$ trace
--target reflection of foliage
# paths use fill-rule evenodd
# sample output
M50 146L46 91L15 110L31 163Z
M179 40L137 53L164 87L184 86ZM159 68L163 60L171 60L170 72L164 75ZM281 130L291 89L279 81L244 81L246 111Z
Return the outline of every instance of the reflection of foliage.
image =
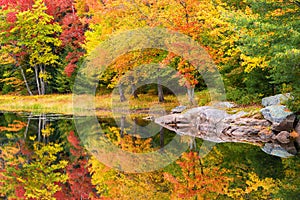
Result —
M154 199L152 200L161 199L169 199L170 184L165 180L161 171L158 171L149 173L131 174L123 172L118 171L110 168L101 163L93 156L89 161L91 165L90 169L92 176L92 182L96 187L97 191L101 196L106 197L113 199Z
M110 127L109 130L109 134L107 134L107 135L112 142L123 150L132 152L137 153L148 152L152 150L151 146L152 140L151 138L146 139L142 139L137 136L134 136L128 135L125 131L121 137L120 130L121 129L114 127Z
M165 173L165 178L175 185L172 194L172 199L206 199L214 199L223 194L226 194L227 189L229 185L230 178L225 176L226 170L216 167L203 168L201 163L200 158L197 152L183 153L181 160L176 161L181 168L182 172L182 177L175 177L168 173Z
M90 166L89 170L92 175L92 184L96 186L97 193L104 197L108 197L114 199L168 199L170 188L170 184L164 179L161 171L151 172L152 173L131 174L123 172L118 171L114 169L107 167L103 164L97 160L97 158L93 156L89 161ZM124 131L122 138L120 133L120 129L114 127L110 127L107 135L113 143L121 148L122 150L137 153L146 152L152 150L151 145L151 138L144 140L140 138L133 136L129 135Z
M275 180L271 178L260 179L254 172L248 174L248 180L246 180L247 187L244 189L240 188L232 189L228 194L228 196L232 197L235 199L271 199L274 194L277 193L278 189L278 185L277 185Z
M94 198L96 195L94 191L94 187L91 183L91 178L88 169L88 162L87 155L84 149L80 146L80 142L76 135L75 135L74 131L71 131L67 138L69 142L72 146L70 152L73 158L71 162L67 165L66 170L69 178L66 184L62 185L62 190L55 194L56 199L71 199L75 198L86 199Z
M278 195L280 199L297 199L299 198L300 190L300 180L299 176L300 162L299 157L293 157L295 158L286 159L282 160L284 167L285 178L281 180L280 185L280 186L282 189L280 190Z
M23 122L18 120L14 120L12 124L8 124L8 126L7 127L1 126L0 127L0 132L5 131L13 132L17 132L23 129L27 124Z
M58 187L58 183L64 183L67 179L67 175L62 174L60 170L65 168L68 162L63 160L59 161L57 159L57 154L64 149L58 144L48 143L50 144L44 144L36 142L34 145L34 153L30 158L29 162L25 162L24 158L21 163L18 156L14 155L10 162L11 164L7 165L5 171L4 169L1 175L5 178L1 182L2 186L1 189L2 193L8 195L8 197L13 197L16 195L21 198L48 199L54 199L53 195L62 188ZM16 189L15 194L13 194L12 189Z

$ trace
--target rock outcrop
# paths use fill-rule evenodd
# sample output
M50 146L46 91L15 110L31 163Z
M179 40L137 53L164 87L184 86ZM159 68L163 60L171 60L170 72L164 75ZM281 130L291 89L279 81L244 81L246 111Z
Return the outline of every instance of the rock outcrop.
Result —
M228 142L232 142L249 143L261 146L263 151L272 155L283 157L289 157L295 155L300 149L300 121L295 127L296 115L291 112L283 105L272 105L279 102L283 96L279 95L280 96L265 99L263 103L267 107L260 110L265 119L256 119L252 117L245 117L246 112L241 112L234 114L229 114L223 109L216 108L215 106L204 106L190 109L182 114L172 114L154 119L156 123L181 135L188 135L201 138L205 140L217 143ZM292 137L293 130L295 132Z

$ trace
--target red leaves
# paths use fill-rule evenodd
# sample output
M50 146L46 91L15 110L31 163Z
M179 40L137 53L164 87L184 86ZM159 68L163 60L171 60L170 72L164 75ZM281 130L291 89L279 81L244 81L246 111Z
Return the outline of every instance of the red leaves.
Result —
M17 12L11 12L7 14L7 21L10 23L14 23L16 20L16 16Z
M85 40L84 31L84 26L80 21L77 15L73 13L68 13L62 20L61 22L63 31L60 36L60 40L62 41L62 47L71 49L71 50L68 54L65 59L68 61L68 65L65 67L65 71L66 75L70 77L75 70L76 66L76 64L81 56L83 56L83 51L81 47Z
M21 11L25 11L31 8L34 2L32 1L34 0L0 0L0 6L3 6L4 9L11 8L17 9L17 10Z

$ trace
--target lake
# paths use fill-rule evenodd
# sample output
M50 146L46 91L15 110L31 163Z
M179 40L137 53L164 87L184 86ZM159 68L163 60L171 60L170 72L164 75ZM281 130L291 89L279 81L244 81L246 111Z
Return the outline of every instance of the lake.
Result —
M297 200L300 196L300 155L288 158L282 158L266 154L257 146L239 143L227 143L215 144L189 136L180 136L149 121L144 120L138 117L132 118L128 115L120 116L113 118L95 118L67 116L56 114L40 114L16 113L2 112L0 116L0 195L1 199L12 199L16 198L25 199L282 199Z

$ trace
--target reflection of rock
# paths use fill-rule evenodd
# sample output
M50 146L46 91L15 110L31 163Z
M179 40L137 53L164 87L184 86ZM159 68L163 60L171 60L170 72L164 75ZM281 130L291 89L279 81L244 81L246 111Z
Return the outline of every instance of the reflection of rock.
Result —
M261 109L261 112L265 119L266 119L272 122L273 123L277 123L279 124L285 120L288 116L293 115L293 113L289 111L287 111L287 108L285 106L281 105L274 105Z
M286 144L290 142L290 133L286 131L282 131L278 134L277 134L275 138L277 139L275 140L277 140L281 143Z
M265 152L271 155L274 155L279 157L286 158L293 156L294 156L294 155L288 152L287 151L287 150L282 147L278 144L270 143L266 143L262 149Z
M288 153L295 155L297 154L297 150L294 143L295 142L291 142L287 144L280 144L282 148L283 147Z
M278 105L283 103L289 99L290 98L290 94L284 94L286 95L280 94L277 95L263 98L262 101L262 105L265 107L274 105Z
M173 114L156 118L154 122L181 135L187 135L200 138L209 141L218 143L227 142L232 142L249 143L261 146L266 143L266 145L263 150L266 152L270 152L270 154L282 157L286 157L297 154L297 149L300 149L300 138L292 132L295 116L290 113L286 114L287 111L280 109L279 113L283 111L286 118L276 112L270 116L274 118L278 117L282 117L280 124L268 119L258 119L245 117L246 112L240 112L236 114L229 114L224 110L209 106L203 106L187 110L184 114ZM280 120L276 119L278 123ZM270 109L268 112L271 113Z

